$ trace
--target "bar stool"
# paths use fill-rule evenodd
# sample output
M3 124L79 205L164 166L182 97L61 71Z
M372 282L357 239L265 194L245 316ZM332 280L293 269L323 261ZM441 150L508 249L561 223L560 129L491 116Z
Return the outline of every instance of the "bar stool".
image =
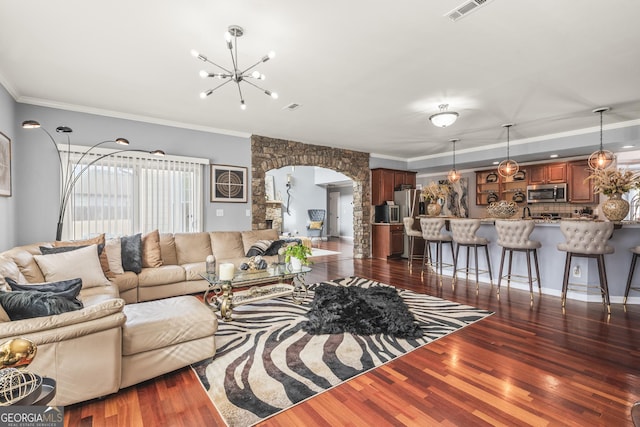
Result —
M513 277L520 278L525 278L525 276L512 274L512 256L514 251L519 252L525 252L527 264L528 281L530 290L531 301L533 302L533 280L537 282L540 294L541 289L537 249L541 247L541 242L528 239L536 224L530 220L495 220L495 226L498 238L497 244L502 247L497 295L499 296L500 290L501 280L506 277L508 288ZM505 255L507 251L509 252L508 269L508 274L503 276L503 271ZM531 255L533 255L536 273L536 278L532 279L531 266Z
M454 219L450 221L453 241L456 243L456 251L454 259L454 275L453 280L455 284L457 275L457 271L464 271L468 280L469 270L469 250L473 246L475 254L475 263L476 289L478 289L478 280L479 274L489 273L490 283L493 286L492 278L491 267L488 249L489 240L485 238L477 236L476 233L480 226L480 219ZM482 271L478 267L478 247L484 247L486 259L487 269ZM466 247L466 268L458 270L457 266L459 259L459 250L461 246Z
M427 255L429 259L429 264L433 267L435 271L440 270L440 276L442 276L443 267L444 265L451 266L454 264L445 264L442 260L442 245L445 243L450 243L452 259L454 258L454 253L453 249L452 236L441 232L442 229L445 225L445 218L420 218L421 235L425 242L422 260L422 270L421 274L424 274L424 268ZM436 251L435 264L431 253L431 244L436 243Z
M603 301L607 308L608 313L610 313L610 302L604 255L614 253L615 248L607 244L607 243L612 234L614 225L612 222L584 221L577 220L569 221L560 221L560 229L566 241L557 245L558 250L565 251L566 255L562 293L562 307L565 307L569 281L569 276L572 258L577 257L596 258L598 267L599 279L599 287Z
M626 304L630 290L639 291L640 293L640 287L631 287L631 284L635 269L637 259L640 254L640 245L630 249L633 254L629 273L624 297L623 304Z
M413 259L420 259L420 255L414 255L415 237L422 237L422 231L413 229L414 218L410 217L404 217L403 220L405 234L408 236L409 242L409 246L408 265L411 270L412 266Z

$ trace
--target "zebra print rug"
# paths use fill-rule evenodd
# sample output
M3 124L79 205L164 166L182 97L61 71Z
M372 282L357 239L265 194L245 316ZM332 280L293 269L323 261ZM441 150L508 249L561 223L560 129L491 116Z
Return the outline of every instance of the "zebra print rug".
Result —
M311 335L301 330L317 283L309 287L309 300L302 305L296 305L288 298L265 300L235 308L232 322L220 322L216 337L216 357L194 364L193 368L214 404L229 426L249 426L346 381L492 314L491 312L403 289L396 289L425 333L422 337L413 339L394 338L386 335L359 336L347 333L328 335ZM389 286L368 279L351 277L322 283L340 286Z

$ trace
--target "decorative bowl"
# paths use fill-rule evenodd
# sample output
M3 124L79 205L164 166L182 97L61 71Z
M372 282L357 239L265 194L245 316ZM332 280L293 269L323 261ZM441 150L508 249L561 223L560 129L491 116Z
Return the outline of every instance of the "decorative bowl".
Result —
M516 214L518 208L516 203L512 201L506 201L502 201L494 202L490 203L487 208L487 212L489 216L494 218L505 219L510 218Z

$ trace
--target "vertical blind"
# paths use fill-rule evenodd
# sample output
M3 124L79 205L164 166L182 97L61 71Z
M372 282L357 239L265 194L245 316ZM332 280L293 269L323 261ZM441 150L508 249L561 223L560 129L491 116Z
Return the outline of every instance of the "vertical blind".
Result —
M70 167L62 172L72 175L71 180L77 180L71 192L64 219L63 238L67 240L85 238L102 233L112 236L128 235L157 229L161 232L186 232L203 231L203 195L202 180L204 165L208 160L178 157L155 157L146 153L129 151L111 154L91 164L96 159L111 152L107 150L97 150L85 154L82 147L72 147L69 152L60 150L64 164L68 159Z

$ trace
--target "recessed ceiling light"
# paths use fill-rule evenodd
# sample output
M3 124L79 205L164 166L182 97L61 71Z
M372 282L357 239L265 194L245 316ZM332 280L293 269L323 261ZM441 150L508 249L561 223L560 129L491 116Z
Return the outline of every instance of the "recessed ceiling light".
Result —
M552 154L548 157L553 158L557 158L558 156L558 154Z
M624 149L634 148L634 145L625 145L621 147Z

